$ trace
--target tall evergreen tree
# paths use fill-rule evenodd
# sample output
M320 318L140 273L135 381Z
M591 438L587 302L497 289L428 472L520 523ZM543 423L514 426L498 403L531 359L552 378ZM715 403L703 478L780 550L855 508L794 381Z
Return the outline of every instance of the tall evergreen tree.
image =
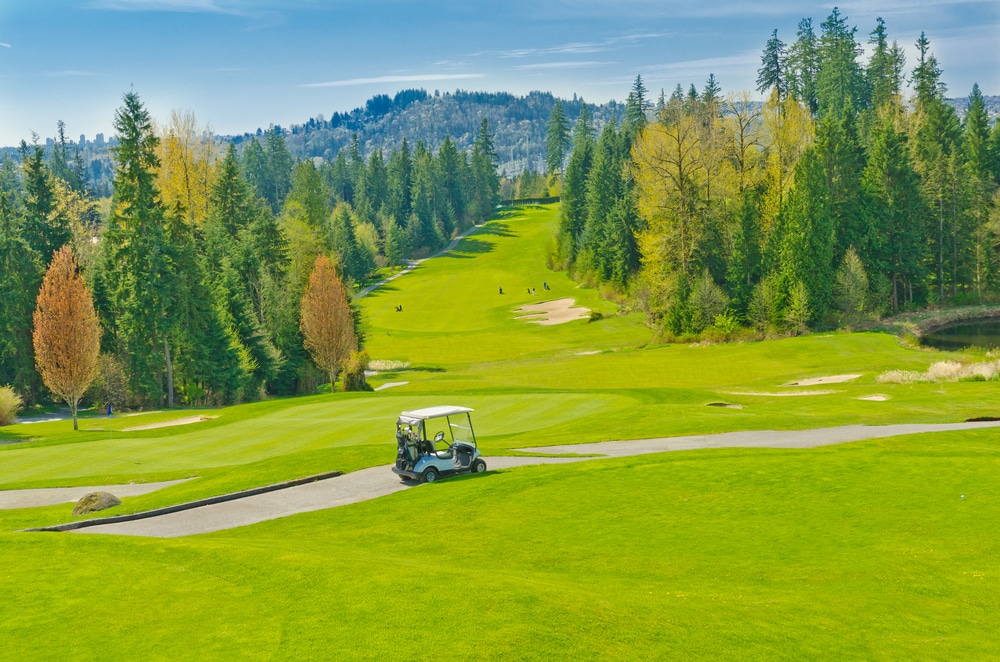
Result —
M649 109L649 102L647 98L647 91L640 75L637 75L626 101L625 110L622 127L622 134L628 146L632 144L647 122L646 114Z
M44 148L36 143L29 147L22 141L21 151L23 156L23 236L41 257L43 264L48 264L54 252L70 241L72 237L68 219L57 204L55 183L53 177L44 160Z
M474 144L470 162L471 170L472 188L470 192L470 209L474 219L481 222L489 218L492 214L499 200L499 189L500 183L497 171L498 161L494 146L493 135L488 119L484 117L481 122Z
M771 37L767 42L761 57L761 67L758 71L757 84L757 90L762 93L767 93L772 89L776 89L780 98L784 98L788 91L787 61L788 57L786 46L778 37L778 30L774 29Z
M817 75L817 88L818 110L820 115L832 114L838 118L848 112L856 112L866 107L867 99L862 72L857 60L862 50L855 37L857 29L848 27L847 17L840 14L839 9L835 7L829 17L821 24L822 32L819 42L819 69Z
M788 74L789 89L792 96L806 104L812 114L817 114L819 107L817 82L820 65L820 47L819 40L813 30L811 18L804 18L799 22L796 42L790 47L788 57Z
M273 211L277 212L284 203L285 199L292 187L292 181L293 159L287 147L284 137L279 128L272 126L264 134L265 143L264 150L266 161L266 171L268 179L268 183L263 196L270 204Z
M790 301L798 296L795 291L799 283L804 284L808 297L808 304L811 314L808 321L821 321L832 304L834 279L834 257L835 235L829 207L829 189L820 156L815 148L810 148L803 155L796 167L795 184L789 195L782 229L781 260L781 273L783 288Z
M412 158L406 138L401 141L399 149L393 152L389 159L387 179L388 199L388 212L398 225L404 226L409 218L411 211L411 188Z
M103 242L112 309L116 323L114 330L116 345L127 364L133 395L144 400L158 403L166 396L169 406L173 404L172 366L168 334L174 322L167 316L174 303L171 257L165 229L166 214L155 185L155 172L159 164L156 152L158 141L148 112L135 92L128 92L123 99L123 106L116 111L114 125L120 142L113 150L116 165L112 206Z
M554 104L547 126L546 141L546 158L547 174L551 176L562 172L566 155L571 145L571 141L568 121L561 102L557 99Z
M564 178L560 210L558 241L558 256L562 266L567 269L574 263L587 218L586 191L590 172L596 147L589 122L589 111L584 103L574 131L574 144Z
M0 384L13 386L29 404L34 404L37 397L39 379L34 367L34 358L32 344L32 314L42 278L41 258L23 237L21 227L14 215L10 191L0 191Z

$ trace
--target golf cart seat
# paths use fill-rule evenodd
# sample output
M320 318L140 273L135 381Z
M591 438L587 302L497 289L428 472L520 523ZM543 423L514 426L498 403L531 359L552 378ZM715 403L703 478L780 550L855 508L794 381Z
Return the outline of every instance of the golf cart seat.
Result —
M453 459L453 453L451 449L436 451L434 454L437 458L450 460Z

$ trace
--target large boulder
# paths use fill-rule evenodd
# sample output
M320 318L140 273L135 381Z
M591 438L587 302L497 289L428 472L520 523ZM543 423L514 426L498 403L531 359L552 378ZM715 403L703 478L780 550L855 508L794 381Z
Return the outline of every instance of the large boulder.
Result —
M117 497L110 493L101 491L86 494L80 498L73 510L73 515L77 516L110 508L121 504L122 502Z

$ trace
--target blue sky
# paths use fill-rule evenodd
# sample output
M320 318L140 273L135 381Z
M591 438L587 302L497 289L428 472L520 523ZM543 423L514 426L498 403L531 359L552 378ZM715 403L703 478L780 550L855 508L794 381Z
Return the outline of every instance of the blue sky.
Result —
M58 119L65 120L70 138L103 132L110 137L113 114L124 92L133 87L157 118L166 118L171 109L191 110L218 133L243 133L273 123L286 125L358 106L372 95L407 88L527 91L544 90L567 97L575 93L594 103L624 98L635 75L641 73L651 92L693 82L700 87L713 72L726 92L753 88L761 49L774 27L785 42L793 42L799 18L812 16L817 30L834 4L772 0L705 2L670 0L512 0L508 2L379 0L0 0L0 145L12 145L34 132L51 137ZM921 30L926 30L952 96L966 96L976 81L986 94L1000 94L1000 2L940 0L851 1L838 4L864 42L880 15L914 62L912 45Z

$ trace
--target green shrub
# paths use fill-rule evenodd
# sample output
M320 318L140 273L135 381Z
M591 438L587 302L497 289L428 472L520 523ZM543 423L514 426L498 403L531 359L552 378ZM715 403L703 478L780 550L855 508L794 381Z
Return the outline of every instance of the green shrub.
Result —
M0 387L0 426L9 425L15 422L17 413L23 406L23 400L20 395L16 393L10 385Z

